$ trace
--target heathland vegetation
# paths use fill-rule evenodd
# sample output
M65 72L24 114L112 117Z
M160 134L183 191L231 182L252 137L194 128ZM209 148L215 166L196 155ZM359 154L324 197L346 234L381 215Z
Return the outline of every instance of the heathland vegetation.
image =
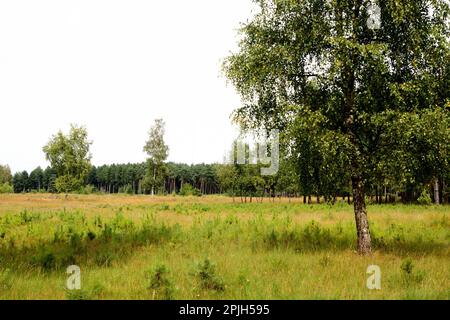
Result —
M450 8L446 0L424 1L381 1L375 17L368 9L370 1L280 0L259 0L260 11L242 26L238 52L229 55L223 65L223 72L240 94L243 104L233 114L233 120L244 132L279 132L279 170L272 175L260 175L266 164L234 161L240 143L230 146L231 163L188 165L168 162L169 148L164 142L165 124L162 119L155 120L142 149L148 157L140 163L93 166L87 129L73 124L68 133L57 132L43 148L49 167L14 173L4 164L0 169L0 297L105 298L449 298L449 237L448 204L450 200ZM71 264L81 265L88 286L80 291L66 293L61 288L64 268ZM385 291L371 292L365 286L365 269L370 263L382 267ZM250 155L250 146L243 145L244 155ZM267 147L266 153L274 160L275 154Z
M449 299L450 277L448 265L450 225L447 206L425 206L396 204L370 205L374 253L370 256L359 256L355 251L356 239L351 205L346 203L305 205L298 199L278 199L274 202L265 199L263 203L241 203L224 196L187 197L171 196L89 195L71 195L30 194L26 195L0 195L0 299ZM66 267L74 264L81 267L81 290L69 291L66 287ZM382 273L381 290L368 290L366 269L370 265L379 265Z

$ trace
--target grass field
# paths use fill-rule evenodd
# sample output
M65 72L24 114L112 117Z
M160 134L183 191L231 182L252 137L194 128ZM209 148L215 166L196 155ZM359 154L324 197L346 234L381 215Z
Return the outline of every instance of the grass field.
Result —
M356 237L352 207L346 204L332 205L305 205L285 199L269 202L240 204L227 197L173 197L77 195L63 196L35 194L31 195L0 195L0 299L450 299L450 207L392 205L370 206L369 211L375 253L370 257L359 257L354 250ZM66 290L66 267L74 264L81 267L81 290ZM369 290L366 285L368 265L378 265L382 272L382 290Z

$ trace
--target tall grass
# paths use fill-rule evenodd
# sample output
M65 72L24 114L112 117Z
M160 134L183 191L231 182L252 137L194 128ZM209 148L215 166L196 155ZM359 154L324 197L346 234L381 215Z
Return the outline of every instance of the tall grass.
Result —
M450 231L449 208L395 205L370 206L369 211L375 254L370 257L360 257L354 252L356 238L352 209L349 205L303 205L295 202L233 203L231 199L221 197L183 198L169 197L165 198L106 196L71 196L66 200L46 195L1 196L0 211L0 298L101 299L109 298L130 299L345 299L372 299L376 298L397 299L448 299L450 291L449 245ZM74 263L82 268L83 289L73 293L65 289L66 268ZM367 265L378 264L383 271L383 290L373 292L365 287Z

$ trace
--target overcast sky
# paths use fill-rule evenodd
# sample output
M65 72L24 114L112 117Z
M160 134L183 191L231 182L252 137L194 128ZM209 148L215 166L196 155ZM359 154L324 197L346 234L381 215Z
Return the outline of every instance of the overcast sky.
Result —
M60 129L67 131L71 123L85 125L93 142L92 151L94 165L145 161L145 155L142 150L149 129L156 117L166 120L166 140L170 148L169 161L192 163L221 161L235 134L229 119L232 110L240 105L240 100L234 89L220 73L221 60L237 48L237 28L251 16L254 9L251 0L126 0L53 0L0 0L0 164L9 164L13 171L29 170L39 166L47 166L42 149L52 135Z

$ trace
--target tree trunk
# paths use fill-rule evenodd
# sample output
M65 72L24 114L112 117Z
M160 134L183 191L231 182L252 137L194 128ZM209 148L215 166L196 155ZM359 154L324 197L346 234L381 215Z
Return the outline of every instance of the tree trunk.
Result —
M378 184L375 189L375 200L376 204L380 204L379 197L379 191Z
M156 168L154 164L153 167L153 178L151 190L151 196L154 196L154 186L156 178Z
M440 179L436 178L434 180L434 200L436 205L439 205L440 203L439 186L439 180Z
M359 177L352 178L352 182L354 201L354 210L356 223L357 235L357 250L359 254L365 255L371 253L371 237L370 233L365 200L365 194L362 179Z
M444 204L448 203L448 195L445 194L447 193L445 193L447 189L445 181L445 179L443 180L442 191L442 203Z

